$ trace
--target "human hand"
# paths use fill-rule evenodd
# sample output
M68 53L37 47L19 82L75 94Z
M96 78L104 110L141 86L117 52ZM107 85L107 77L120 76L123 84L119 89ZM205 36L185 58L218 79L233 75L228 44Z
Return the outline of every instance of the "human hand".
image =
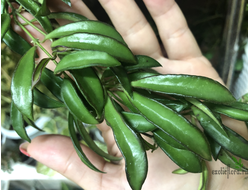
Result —
M134 1L126 0L114 1L116 0L100 0L100 2L110 17L114 25L127 43L134 54L141 54L151 56L160 62L164 66L157 71L166 74L186 74L206 76L222 82L217 73L206 58L202 56L199 48L195 40L187 26L185 19L175 1L171 0L144 0L144 1L156 24L165 49L168 55L168 58L163 57L160 46L153 31ZM97 173L91 170L81 162L73 147L71 140L67 137L55 135L45 135L33 139L31 143L22 145L22 148L27 150L28 154L35 159L60 173L78 184L85 189L130 189L126 179L124 159L119 165L106 162L84 145L82 145L83 150L95 166L101 170L106 172L106 174ZM178 167L158 148L154 153L148 152L149 167L147 178L142 189L198 189L200 174L188 174L181 176L170 173ZM226 175L218 176L209 175L209 182L208 189L220 189L224 188L233 189L238 189L247 185L247 181L243 178L246 176L231 176L229 181ZM79 13L91 19L95 19L94 15L87 8L80 0L71 0L72 4L72 9L58 0L56 0L48 3L52 11L70 11ZM101 130L110 154L117 156L122 156L114 140L111 128L104 123L97 127ZM213 161L207 163L209 170L209 174L211 174L211 170L218 170L224 166L220 161L215 162ZM241 122L227 119L223 122L229 122L228 126L241 126ZM236 130L239 134L246 138L247 132L244 126ZM44 47L49 50L50 41L46 41ZM34 31L33 34L38 38L42 39L39 33ZM41 59L43 55L39 52ZM65 23L61 22L62 26Z

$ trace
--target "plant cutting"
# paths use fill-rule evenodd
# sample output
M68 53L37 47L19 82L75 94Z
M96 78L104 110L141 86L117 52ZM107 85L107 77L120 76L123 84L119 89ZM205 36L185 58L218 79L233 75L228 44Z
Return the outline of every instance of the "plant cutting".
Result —
M176 174L191 173L201 173L200 189L205 189L208 175L206 163L213 160L219 160L231 168L240 169L233 164L234 155L243 159L248 160L248 141L221 122L221 114L234 119L248 122L248 105L235 99L229 90L218 82L206 77L180 74L161 74L153 69L162 66L159 62L149 56L133 54L123 38L114 27L102 22L91 20L79 14L66 12L50 12L45 1L16 0L20 7L16 8L8 1L2 1L2 39L12 50L22 55L22 57L17 65L12 77L11 90L12 97L11 116L13 128L25 140L30 142L23 125L23 120L33 123L33 104L43 108L50 109L64 108L68 110L68 128L73 145L81 161L91 169L104 175L105 171L93 164L81 147L78 137L78 133L89 148L104 159L114 164L124 159L126 176L131 189L138 190L142 188L148 172L148 160L147 151L160 149L180 168L172 172ZM86 124L96 125L105 122L112 129L115 141L123 157L116 157L105 152L96 145L89 135L84 126ZM10 23L10 15L14 21L32 40L34 46L30 45L19 35L12 30ZM44 35L44 39L38 40L26 29L25 25L29 25ZM48 56L35 65L36 51L39 47ZM38 83L42 83L54 95L53 99L36 88ZM63 19L72 22L63 26L55 27L52 23L56 22L56 19ZM47 40L51 40L51 55L41 44ZM34 20L28 20L21 14L25 10L34 16ZM45 67L52 60L56 66L54 72ZM39 22L43 30L36 26L33 22ZM247 171L246 167L242 165L241 170ZM18 19L19 17L26 23L21 23ZM6 12L10 8L12 12Z

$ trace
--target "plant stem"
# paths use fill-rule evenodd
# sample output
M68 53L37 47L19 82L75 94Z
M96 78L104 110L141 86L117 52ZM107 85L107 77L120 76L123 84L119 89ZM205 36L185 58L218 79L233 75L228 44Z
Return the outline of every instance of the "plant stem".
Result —
M39 32L45 36L47 34L44 32L33 24L27 19L19 13L16 14L21 18L27 23Z

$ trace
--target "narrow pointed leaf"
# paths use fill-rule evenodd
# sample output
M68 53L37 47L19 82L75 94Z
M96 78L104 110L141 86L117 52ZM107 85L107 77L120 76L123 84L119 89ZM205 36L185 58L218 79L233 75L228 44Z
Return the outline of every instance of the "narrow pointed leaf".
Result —
M73 116L69 113L68 118L68 127L70 135L70 137L73 143L75 149L79 157L83 163L91 169L97 172L103 173L105 172L103 172L98 169L91 163L83 152L81 147L80 143L77 138L76 133L74 126Z
M63 101L61 95L61 86L63 82L63 79L61 77L57 76L55 76L53 72L46 68L44 68L41 76L40 80L47 88L53 95L61 101Z
M138 132L143 133L155 130L157 127L148 121L142 116L139 114L134 113L130 112L122 112L122 114L124 118L132 129Z
M208 107L201 103L200 101L193 98L186 98L186 100L187 100L195 106L201 110L209 117L217 124L216 126L218 131L220 131L221 135L224 135L225 137L229 137L228 136L221 124L213 114Z
M179 174L184 175L182 174L187 174L188 172L181 168L179 168L171 172L174 174Z
M82 94L91 106L95 109L98 116L100 119L103 112L105 101L104 91L101 83L98 77L95 72L92 68L84 68L82 69L74 70L70 71L73 77L74 78L79 90L80 90Z
M72 35L64 37L63 37L55 41L51 44L51 47L55 49L61 46L65 46L71 48L75 48L85 50L89 50L89 49L98 51L102 51L107 53L114 57L125 64L129 64L129 65L133 64L137 64L137 61L134 56L130 49L125 45L121 43L116 40L102 35L85 33L77 33Z
M14 32L12 28L9 28L9 29L6 33L3 38L3 42L13 51L21 55L24 55L32 46L25 40L19 35L15 32Z
M46 0L42 0L42 3L38 11L35 16L35 17L38 16L46 16L50 14L50 11L47 6Z
M113 105L112 101L108 96L107 102L105 106L105 119L108 125L111 126L117 144L121 152L125 159L125 167L127 179L130 185L133 190L140 190L145 180L147 173L147 157L144 148L135 132L129 128L129 127L125 122L122 117L117 111Z
M28 123L29 126L31 126L39 131L45 132L43 130L38 127L37 126L34 122L30 120L25 116L23 116L23 120L24 119L26 123Z
M9 30L10 26L11 19L9 15L10 14L5 13L3 14L1 14L1 40L2 40L6 32Z
M82 51L78 51L71 53L67 55L60 61L55 70L54 73L58 73L67 70L79 69L88 67L97 66L108 67L112 67L121 65L121 63L116 59L111 56L105 52L96 51L88 50L84 50Z
M207 190L208 176L208 169L207 169L205 161L202 161L202 171L200 179L200 183L198 189L199 190Z
M161 75L149 77L132 82L132 87L147 89L151 91L159 92L167 94L171 94L180 96L189 97L206 100L213 102L220 102L220 103L236 101L228 89L222 85L218 82L206 77L186 75Z
M66 79L64 79L61 90L61 94L63 101L70 112L72 114L78 119L82 122L88 124L97 124L99 123L96 119L90 112L88 104L85 100L84 102L84 98L78 90L77 92L77 87L73 86L73 85L70 80Z
M44 40L54 38L60 38L64 36L68 36L77 33L86 33L97 34L109 37L114 39L123 44L127 46L121 35L116 31L114 27L105 23L99 21L91 20L84 20L86 21L82 21L68 24L60 27L56 29L47 35L46 35Z
M42 108L50 109L62 107L65 107L65 105L61 102L55 100L46 95L40 91L36 88L34 88L33 91L34 100L34 104Z
M126 94L130 96L131 97L133 96L132 89L130 82L126 73L126 72L122 66L118 66L116 67L112 67L110 68L115 75L118 80L124 89Z
M71 1L69 0L62 0L64 3L71 7Z
M183 117L169 108L153 100L143 96L135 92L133 94L133 99L129 99L132 103L149 122L151 122L160 129L170 135L178 141L183 143L186 147L202 157L207 160L211 160L211 154L208 143L204 135L198 128L194 126ZM196 145L199 144L199 146ZM187 133L188 130L188 135Z
M201 161L200 163L200 158L196 155L188 150L180 149L175 148L169 145L162 140L162 139L155 136L155 139L157 144L168 157L180 167L185 170L189 172L196 173L200 173L202 170Z
M229 167L237 170L244 171L248 171L248 167L247 169L246 167L242 165L240 168L235 166L237 166L236 162L237 163L238 163L237 159L229 154L226 150L222 149L221 150L218 156L218 159L223 163Z
M162 66L159 62L152 58L148 56L142 55L136 55L136 57L138 64L136 65L131 66L127 66L124 68L128 71L132 71L140 69L145 69L155 67L160 67Z
M88 133L83 125L79 120L75 119L74 119L77 129L80 134L82 138L91 149L92 150L97 154L111 161L119 161L124 158L122 157L117 157L110 155L109 154L105 152L97 146Z
M53 12L52 14L51 12L49 16L48 14L48 18L51 19L60 19L69 20L75 22L85 20L89 20L84 16L76 13L68 12Z
M23 118L21 113L17 108L13 102L12 100L11 104L11 108L10 115L12 126L13 128L20 137L24 140L25 140L29 142L31 142L31 141L27 134L25 129L24 124Z
M32 88L34 88L34 87L39 81L41 77L43 70L51 59L52 58L45 58L41 60L37 65L33 73L32 80Z
M36 47L32 47L20 60L14 72L12 79L11 87L11 91L12 99L15 104L21 113L26 116L30 119L33 120L33 108L32 83L32 76L35 64L35 60L34 56L35 56Z
M247 140L246 140L238 134L232 130L225 126L223 126L228 135L228 138L223 135L221 135L220 131L218 131L216 126L217 124L203 112L199 109L193 106L192 105L192 109L194 113L194 114L207 134L211 137L224 148L236 155L242 158L247 160L248 158L248 144Z
M219 144L205 132L205 134L207 138L210 145L212 155L215 161L216 161L220 152L221 148L222 148L220 144Z

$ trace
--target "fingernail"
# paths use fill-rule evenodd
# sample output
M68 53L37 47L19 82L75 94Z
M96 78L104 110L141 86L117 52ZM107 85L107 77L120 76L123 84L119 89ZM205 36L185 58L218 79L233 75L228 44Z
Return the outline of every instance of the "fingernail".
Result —
M20 152L29 157L30 157L30 155L27 151L27 148L29 144L28 142L24 142L26 143L22 143L19 147Z

